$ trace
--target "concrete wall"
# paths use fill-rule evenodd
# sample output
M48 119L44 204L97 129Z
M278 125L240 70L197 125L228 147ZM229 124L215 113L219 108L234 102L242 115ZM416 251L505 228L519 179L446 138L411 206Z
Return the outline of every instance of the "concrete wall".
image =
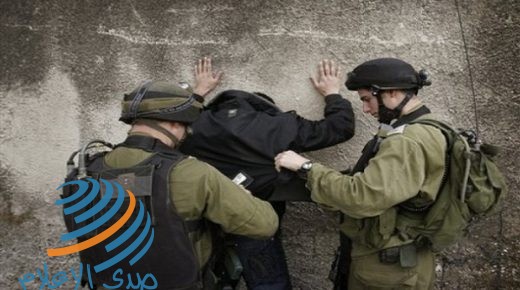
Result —
M122 94L132 89L143 79L192 81L192 65L198 57L210 55L226 75L220 89L233 88L262 91L272 96L283 109L294 109L311 120L321 118L323 101L313 90L308 78L321 58L331 58L341 63L345 70L371 58L389 56L403 58L418 68L428 68L434 84L422 91L426 103L435 111L459 126L478 127L484 139L503 147L499 163L506 173L511 191L500 213L485 219L471 228L468 238L439 257L437 289L516 289L520 288L519 208L519 135L517 129L520 119L519 52L520 4L515 0L450 1L414 0L315 1L311 0L252 1L76 1L14 1L0 0L0 265L0 289L21 289L17 279L27 272L35 272L46 260L52 272L79 264L73 257L52 259L46 256L45 248L58 246L58 237L64 230L59 210L53 203L58 194L55 190L65 172L65 160L70 152L87 140L97 137L116 143L124 138L127 128L117 121ZM337 238L334 216L311 204L292 202L284 226L288 257L295 289L330 289L326 277ZM357 135L349 142L318 152L307 155L340 170L354 163L364 143L376 129L376 122L361 112L361 104L354 93L343 90L344 95L354 103L357 116ZM476 97L472 93L457 7L466 40Z

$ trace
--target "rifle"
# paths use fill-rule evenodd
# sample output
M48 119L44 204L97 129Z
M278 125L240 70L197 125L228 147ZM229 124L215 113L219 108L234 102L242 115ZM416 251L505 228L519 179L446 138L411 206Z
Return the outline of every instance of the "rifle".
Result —
M337 250L333 261L331 267L329 274L329 278L333 283L333 290L348 290L348 282L350 266L351 262L351 258L350 254L352 245L351 246L351 241L347 236L340 232L340 245Z

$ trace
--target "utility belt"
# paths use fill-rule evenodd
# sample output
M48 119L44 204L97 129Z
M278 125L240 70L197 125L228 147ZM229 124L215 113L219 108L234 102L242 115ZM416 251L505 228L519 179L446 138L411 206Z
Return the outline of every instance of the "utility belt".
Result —
M401 246L393 247L381 250L378 253L379 261L383 264L392 264L399 263L400 266L404 268L411 268L417 266L417 253L420 248L414 243L403 245Z

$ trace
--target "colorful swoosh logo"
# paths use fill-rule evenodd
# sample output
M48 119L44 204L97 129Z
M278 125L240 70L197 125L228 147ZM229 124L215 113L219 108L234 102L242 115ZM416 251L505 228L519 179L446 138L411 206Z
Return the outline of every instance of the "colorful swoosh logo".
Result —
M123 230L123 226L127 225L137 206L136 198L130 190L125 191L119 183L100 179L105 188L104 194L98 198L97 203L90 207L92 203L101 193L101 185L96 179L91 179L70 181L58 186L57 191L67 186L77 186L77 191L65 198L56 201L54 205L62 205L64 215L74 215L74 222L77 224L93 218L97 215L100 216L88 224L77 228L70 232L63 234L60 239L65 242L85 235L95 231L113 218L119 212L124 210L124 214L115 222L103 231L92 237L76 244L58 248L47 249L48 256L62 256L79 252L95 246L113 236L116 238L104 246L109 258L93 267L95 271L99 272L111 267L132 254L133 256L128 263L133 266L150 248L154 238L154 230L151 225L151 217L139 199L139 210L134 221ZM129 204L127 210L121 209L127 192L129 199ZM117 250L120 246L131 238L134 240L125 248ZM144 229L138 234L138 229L144 222ZM107 210L110 200L115 200L112 206ZM88 207L88 209L76 215L73 214ZM99 215L104 209L104 213Z

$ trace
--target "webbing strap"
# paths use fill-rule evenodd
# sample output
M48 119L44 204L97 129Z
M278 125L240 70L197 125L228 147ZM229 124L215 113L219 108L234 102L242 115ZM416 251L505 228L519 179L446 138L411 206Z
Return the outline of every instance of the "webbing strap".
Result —
M159 124L158 121L149 119L141 119L139 122L152 128L160 132L170 139L172 143L171 147L175 147L178 143L179 145L179 140L176 136L166 129Z
M137 118L138 111L138 107L144 97L150 86L152 82L150 81L145 81L139 88L136 93L129 108L129 112L125 115L133 119Z
M447 158L445 162L449 162L451 157L450 153L453 146L456 140L450 136L450 132L458 136L458 137L462 142L465 148L465 152L471 152L470 144L469 146L467 139L459 135L457 130L448 124L444 122L436 120L425 119L421 120L418 120L412 123L419 123L432 126L438 129L442 132L446 139L447 143L447 150L446 154ZM459 197L461 202L465 202L465 198L467 186L468 181L471 167L471 160L469 156L464 156L465 158L464 174L461 188L459 193ZM446 181L442 181L445 183L448 180L446 175ZM447 163L446 166L448 169L449 163Z
M353 169L352 174L363 171L368 164L369 160L376 155L379 146L380 140L377 135L367 143L364 148L361 156L356 164ZM409 114L403 116L391 125L394 129L402 125L409 123L418 118L431 112L426 106L422 106Z
M174 105L170 107L164 108L162 108L155 110L144 112L141 113L136 116L140 117L145 117L150 115L161 114L165 114L177 112L182 111L189 109L196 100L196 97L192 94L186 101L178 105Z
M147 136L135 135L131 135L122 143L116 146L123 146L137 148L142 149L149 152L157 152L165 154L170 154L174 153L174 150L159 140L155 138Z
M405 115L401 117L395 122L392 125L393 128L396 128L402 125L407 124L420 117L427 114L431 113L431 111L425 106L421 106L421 107L414 111L409 114Z

